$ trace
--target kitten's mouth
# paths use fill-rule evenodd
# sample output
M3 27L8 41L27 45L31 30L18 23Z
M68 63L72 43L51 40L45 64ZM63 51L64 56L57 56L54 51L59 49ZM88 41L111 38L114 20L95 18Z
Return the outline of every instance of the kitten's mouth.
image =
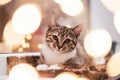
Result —
M69 53L67 51L63 51L60 49L53 51L58 54L64 54Z
M59 51L54 50L55 53L57 54L61 54L61 52Z
M57 54L63 54L67 53L67 51L63 51L62 48L58 49L54 49L51 47L49 46L51 45L48 45L51 50Z
M58 49L53 51L57 54L64 54L65 52L60 49Z

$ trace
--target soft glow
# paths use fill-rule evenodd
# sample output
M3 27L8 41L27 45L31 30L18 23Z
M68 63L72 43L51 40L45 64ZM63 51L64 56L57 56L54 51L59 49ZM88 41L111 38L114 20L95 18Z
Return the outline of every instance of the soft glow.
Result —
M28 4L24 5L17 9L14 14L12 18L12 24L15 31L20 34L27 34L32 33L38 29L40 25L41 21L41 16L40 9L36 6L38 5L33 4L35 5L31 4Z
M42 44L38 44L38 46L37 47L41 49L43 46Z
M116 11L114 15L114 23L116 28L119 33L120 33L120 9Z
M105 7L109 10L114 13L116 10L120 9L120 0L101 0L101 1Z
M31 36L33 35L29 34L27 36L26 34L26 39L29 40L33 37Z
M12 24L11 26L11 21L9 21L6 25L4 31L3 36L5 43L6 43L12 46L16 45L18 45L22 44L23 40L24 42L25 35L23 35L16 33L13 29ZM16 47L17 47L18 46L16 46Z
M30 44L29 43L25 43L21 46L24 48L29 48L30 46Z
M106 70L108 75L112 77L114 77L120 74L120 52L118 52L114 54L109 60L107 64Z
M60 4L62 11L68 15L73 16L75 16L81 13L82 12L84 7L81 1L82 0L68 0L70 1L66 0L56 0L61 2L57 2L60 3Z
M8 3L13 0L0 0L0 5L3 5Z
M60 74L54 79L57 80L77 80L78 76L75 74L71 72L64 72Z
M19 47L21 48L18 48L18 52L23 52L23 48Z
M39 80L39 76L35 68L30 65L24 63L20 63L22 64L19 64L13 67L9 74L9 80Z
M112 42L111 38L109 34L109 33L104 30L95 30L97 31L92 31L89 33L88 34L85 38L84 42L84 46L87 53L91 56L95 58L98 58L106 56L109 52L111 48Z

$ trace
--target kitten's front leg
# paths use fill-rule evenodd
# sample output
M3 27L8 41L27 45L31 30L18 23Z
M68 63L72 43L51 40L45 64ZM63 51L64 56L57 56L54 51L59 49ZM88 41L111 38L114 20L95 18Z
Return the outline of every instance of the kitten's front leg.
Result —
M58 70L63 69L63 65L61 64L52 64L54 65L50 65L48 68L48 70Z
M48 70L48 65L46 63L43 55L42 54L39 58L38 63L37 61L38 64L36 68L38 71L42 71L40 70L44 71L42 70ZM41 51L41 53L42 53L42 52Z
M49 70L48 69L48 65L46 64L41 64L37 65L36 69L39 71Z
M58 70L63 69L63 65L61 64L54 64L49 66L46 64L41 64L37 65L36 69L39 71L52 70Z

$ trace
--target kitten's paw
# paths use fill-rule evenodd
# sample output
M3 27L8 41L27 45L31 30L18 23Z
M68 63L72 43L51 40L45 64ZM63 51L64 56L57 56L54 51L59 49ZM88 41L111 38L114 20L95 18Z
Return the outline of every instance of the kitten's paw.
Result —
M39 71L44 70L48 70L48 65L44 64L39 64L41 65L37 65L36 69Z
M50 66L49 65L48 70L54 70L52 69L57 70L63 69L63 66L59 64L55 64Z

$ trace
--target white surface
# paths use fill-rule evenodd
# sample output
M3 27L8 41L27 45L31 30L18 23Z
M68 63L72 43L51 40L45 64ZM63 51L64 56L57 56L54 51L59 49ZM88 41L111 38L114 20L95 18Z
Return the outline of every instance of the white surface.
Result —
M0 58L3 57L15 56L19 57L26 56L40 56L42 54L39 52L27 52L25 53L6 53L0 54Z
M6 57L0 57L0 75L4 75L7 74L7 62Z
M0 76L0 80L7 80L8 78L8 76L6 75L2 76Z
M0 76L8 74L7 73L7 62L6 58L10 56L15 56L20 57L24 56L22 57L27 56L40 56L42 54L39 52L29 52L25 53L0 53ZM0 80L1 80L1 79L0 78Z

